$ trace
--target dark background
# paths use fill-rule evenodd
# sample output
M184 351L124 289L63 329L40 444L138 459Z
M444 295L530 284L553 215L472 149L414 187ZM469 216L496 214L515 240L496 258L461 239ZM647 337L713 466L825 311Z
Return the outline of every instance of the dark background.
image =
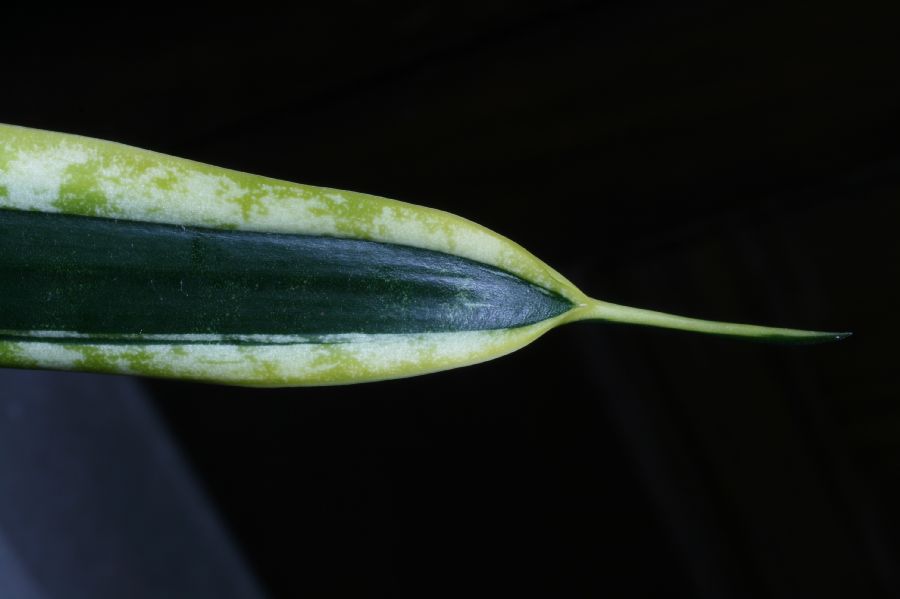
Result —
M552 332L515 355L477 366L398 382L266 391L144 380L138 392L150 394L156 433L174 441L244 568L269 597L599 596L607 592L636 597L891 597L900 594L900 383L896 375L900 243L900 11L872 3L780 2L770 6L699 2L352 2L186 15L182 8L130 7L100 15L71 12L16 13L4 19L0 121L104 138L272 177L372 193L456 212L514 239L600 299L721 320L854 332L849 341L814 347L783 347L603 324L576 324ZM121 516L157 532L141 542L151 557L120 551L110 568L127 572L131 561L153 558L154 551L206 560L204 551L167 533L156 512ZM133 501L171 492L151 467L120 465L144 490ZM50 544L67 535L66 528L19 531ZM94 433L97 443L108 443L107 460L127 460L116 441ZM57 436L31 438L54 464ZM47 386L49 396L71 412L65 385ZM84 405L108 415L117 397ZM61 559L91 560L91 544ZM96 484L94 500L120 506ZM97 519L97 530L128 528Z

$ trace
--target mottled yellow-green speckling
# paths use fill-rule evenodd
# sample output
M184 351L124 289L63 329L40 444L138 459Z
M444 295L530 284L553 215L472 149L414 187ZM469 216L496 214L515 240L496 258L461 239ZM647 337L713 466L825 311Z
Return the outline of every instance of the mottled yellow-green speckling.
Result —
M179 181L179 180L175 173L171 171L163 171L160 173L156 174L150 178L150 184L160 190L168 192L174 190ZM146 166L144 170L148 170L150 168Z
M162 378L178 376L177 361L169 361L161 360L160 348L145 346L98 346L82 344L66 344L63 348L78 355L71 362L71 367L75 369L93 372L136 374Z
M10 143L2 143L2 139L0 139L0 172L5 171L9 164L15 157L22 148L17 142L16 144Z
M280 381L282 378L278 365L268 360L259 357L253 352L251 348L238 346L238 350L243 359L249 364L253 379L260 380L267 380Z
M98 185L98 180L96 176L97 166L92 160L84 163L73 164L65 169L57 198L51 205L61 212L95 216L104 216L114 214L118 211Z
M228 200L240 207L244 222L250 222L252 218L267 215L269 211L266 200L270 197L268 193L260 189L252 189L247 191L242 195Z
M39 366L38 362L25 356L16 342L0 342L0 364L20 367L25 368L34 368Z
M336 190L322 190L322 193L318 194L319 203L309 207L309 211L313 216L334 218L336 225L336 232L340 235L350 237L372 237L372 225L380 215L383 208L380 204L373 202L348 201L344 194Z
M452 232L454 224L440 218L437 211L416 210L400 203L377 202L374 197L348 192L337 192L329 189L330 193L324 193L325 204L321 210L322 214L334 215L338 234L345 236L376 240L387 240L402 237L408 244L418 240L420 246L426 238L433 245L431 249L438 249L442 251L453 251Z
M129 348L121 353L119 358L126 363L129 370L135 372L156 372L160 375L171 373L171 369L161 367L155 360L154 356L148 348L144 347L137 347L133 348Z
M79 356L72 361L72 366L79 369L95 372L121 372L122 370L116 363L116 361L110 359L106 351L98 347L89 345L77 344L66 344L62 347L68 351L73 352Z

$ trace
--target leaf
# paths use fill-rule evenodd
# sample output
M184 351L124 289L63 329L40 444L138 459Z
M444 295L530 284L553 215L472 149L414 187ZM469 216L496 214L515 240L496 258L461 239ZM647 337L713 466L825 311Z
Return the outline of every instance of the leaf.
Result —
M515 351L561 323L592 319L646 325L765 340L811 342L840 338L845 335L704 321L615 305L587 297L561 275L515 243L468 220L441 211L369 195L291 183L215 167L100 140L0 124L0 365L126 373L258 386L343 384L415 375L476 363Z

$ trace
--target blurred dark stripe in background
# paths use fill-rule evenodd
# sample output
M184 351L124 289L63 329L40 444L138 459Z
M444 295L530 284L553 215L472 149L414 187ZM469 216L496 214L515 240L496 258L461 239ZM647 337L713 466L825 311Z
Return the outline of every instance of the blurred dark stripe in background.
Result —
M145 389L134 380L122 377L6 370L0 373L0 597L5 599L188 598L254 599L263 597L238 552L183 461L150 403Z

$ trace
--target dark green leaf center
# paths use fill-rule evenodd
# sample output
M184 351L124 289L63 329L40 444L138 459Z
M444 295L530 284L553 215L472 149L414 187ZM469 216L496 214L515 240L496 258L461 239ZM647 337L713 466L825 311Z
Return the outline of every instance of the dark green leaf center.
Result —
M214 341L217 336L240 338L249 343L260 336L306 336L313 340L324 336L360 333L410 333L500 329L524 326L562 314L573 306L567 299L497 268L444 253L370 241L314 236L231 231L0 209L0 336L29 338L40 331L114 340L146 335L161 342L184 335Z

